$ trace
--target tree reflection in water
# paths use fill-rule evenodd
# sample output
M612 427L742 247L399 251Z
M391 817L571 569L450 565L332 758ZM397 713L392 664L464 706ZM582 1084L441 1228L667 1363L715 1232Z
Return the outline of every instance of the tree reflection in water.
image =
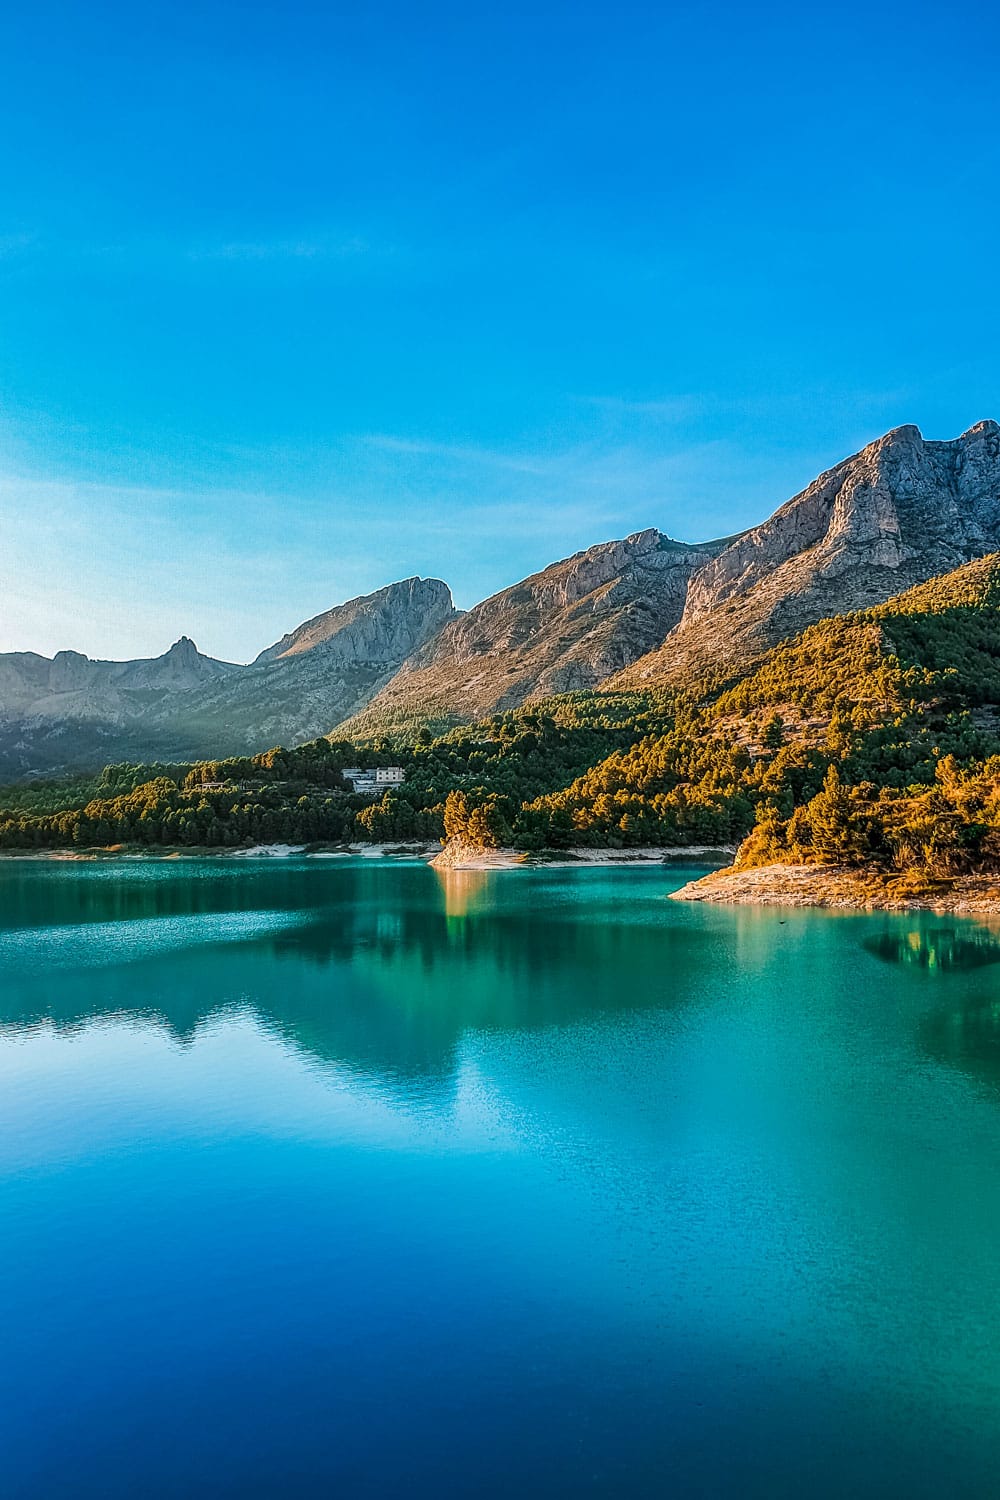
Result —
M682 1005L704 971L712 939L704 927L676 920L655 883L633 884L634 900L607 907L600 898L582 902L566 876L491 876L483 872L433 872L421 867L245 868L201 863L189 868L53 872L51 867L8 875L7 954L0 941L0 1029L15 1031L47 1026L68 1031L100 1018L153 1022L186 1041L216 1015L242 1013L311 1057L388 1081L417 1077L450 1088L464 1037L478 1030L539 1030L618 1012ZM87 962L57 970L46 956L46 934L71 928ZM142 952L151 930L174 929L182 935L173 948ZM243 914L247 935L212 939L225 913Z
M1000 962L1000 942L989 929L965 926L918 927L905 932L889 931L863 940L863 946L875 956L885 961L932 971L944 972L975 969Z
M938 1003L920 1016L915 1031L920 1052L933 1061L954 1068L981 1082L1000 1089L1000 986L988 970L1000 961L1000 937L991 929L968 922L951 925L928 924L903 932L886 932L865 940L863 947L882 960L914 969L942 980L941 989L935 983L934 992ZM958 982L963 975L969 976L964 983Z

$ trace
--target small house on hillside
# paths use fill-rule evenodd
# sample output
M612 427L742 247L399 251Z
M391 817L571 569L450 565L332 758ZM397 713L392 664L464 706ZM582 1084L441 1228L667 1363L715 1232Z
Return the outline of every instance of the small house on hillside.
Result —
M373 794L391 787L401 785L405 778L404 768L397 766L370 768L343 768L341 774L356 795Z

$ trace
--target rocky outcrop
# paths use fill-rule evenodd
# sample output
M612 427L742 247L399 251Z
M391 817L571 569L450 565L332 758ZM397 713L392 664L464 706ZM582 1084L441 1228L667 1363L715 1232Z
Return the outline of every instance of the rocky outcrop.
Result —
M934 880L923 893L915 894L905 875L871 869L813 864L774 864L747 868L728 867L700 877L667 894L674 901L875 911L911 911L922 910L972 916L996 916L1000 911L1000 886L995 875L970 874Z
M710 560L722 543L693 547L672 540L653 528L582 551L491 597L445 627L424 649L416 652L359 717L339 732L360 734L402 726L424 716L469 720L551 694L588 688L650 649L681 620L693 571Z
M321 649L327 661L336 658L347 663L401 663L456 615L450 590L442 580L413 577L335 607L299 626L257 657L255 665L287 659Z
M824 474L761 525L736 538L692 575L682 618L660 648L612 679L612 686L636 686L681 673L742 664L782 638L827 615L875 605L913 585L1000 547L1000 426L984 420L953 441L925 441L915 426L897 428Z
M514 868L529 862L530 856L520 851L508 848L489 847L452 836L429 862L432 867L444 871L467 871Z

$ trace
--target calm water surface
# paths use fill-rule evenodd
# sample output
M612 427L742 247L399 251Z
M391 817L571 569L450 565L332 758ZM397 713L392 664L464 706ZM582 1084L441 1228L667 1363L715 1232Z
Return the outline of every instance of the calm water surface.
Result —
M342 1496L995 1496L1000 1468L1000 940L984 928L935 917L850 916L677 905L663 896L691 872L621 869L439 876L422 866L359 861L203 861L93 865L8 862L0 866L0 1493L7 1497Z

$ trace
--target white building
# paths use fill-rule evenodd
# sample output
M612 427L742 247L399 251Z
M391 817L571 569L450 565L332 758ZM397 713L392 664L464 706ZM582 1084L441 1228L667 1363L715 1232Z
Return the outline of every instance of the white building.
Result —
M382 789L401 785L406 777L403 767L393 766L370 769L357 767L343 768L342 775L355 794L373 794Z

